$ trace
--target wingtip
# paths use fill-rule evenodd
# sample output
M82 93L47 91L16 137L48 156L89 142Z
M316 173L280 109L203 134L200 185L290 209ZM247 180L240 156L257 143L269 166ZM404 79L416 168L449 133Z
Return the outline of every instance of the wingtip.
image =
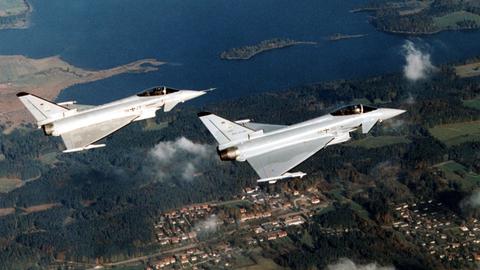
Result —
M202 112L200 112L196 115L199 117L207 116L212 114L212 113L204 111Z
M25 92L20 92L15 95L18 97L20 97L25 96L30 94L26 92Z

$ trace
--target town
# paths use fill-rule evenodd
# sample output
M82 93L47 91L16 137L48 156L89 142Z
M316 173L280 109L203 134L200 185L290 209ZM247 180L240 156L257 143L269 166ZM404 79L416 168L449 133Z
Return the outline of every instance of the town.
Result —
M256 186L255 188L245 188L244 193L230 201L189 205L163 213L153 225L156 233L155 242L161 246L161 255L150 258L147 269L177 269L238 268L256 265L259 261L251 260L251 254L261 249L261 244L288 241L291 234L300 234L303 226L309 223L313 215L323 213L331 210L332 201L316 188L309 188L304 192L288 189L280 193L268 193ZM387 229L399 232L408 240L449 265L468 265L480 261L480 222L475 219L467 222L439 203L429 200L415 203L394 205L393 222ZM342 237L351 232L349 229L324 227L321 233Z
M421 201L417 203L397 205L395 209L395 220L393 224L394 228L402 233L408 240L421 246L430 254L436 256L443 261L448 261L454 263L450 265L460 265L466 261L472 262L476 261L480 261L480 222L476 219L472 219L471 222L467 222L459 217L454 213L446 208L440 203L429 200L427 201Z
M231 268L249 265L239 265L239 259L250 249L255 249L260 243L282 239L288 237L287 228L301 226L317 211L321 211L329 206L328 200L319 193L317 189L312 188L303 194L297 191L269 194L263 191L258 187L253 188L246 188L240 196L230 201L215 203L196 204L165 212L162 215L154 225L156 236L155 241L170 255L151 260L150 265L152 269L167 269L176 265L182 268L193 269L211 266ZM232 242L240 244L233 247ZM178 252L171 253L172 249Z

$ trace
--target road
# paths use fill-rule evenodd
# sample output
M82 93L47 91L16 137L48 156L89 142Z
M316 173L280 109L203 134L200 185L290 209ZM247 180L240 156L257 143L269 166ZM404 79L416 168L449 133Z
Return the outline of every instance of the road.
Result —
M159 256L166 255L183 251L194 248L198 246L198 243L194 243L184 246L175 248L162 251L147 255L124 260L111 263L104 263L103 266L106 267L112 267L122 265L135 263L148 260L148 259ZM90 270L99 269L94 267L89 269Z
M101 266L90 268L90 270L99 269L99 267L109 267L107 268L123 265L133 264L142 262L152 258L163 256L171 254L174 254L194 248L196 248L201 245L209 245L215 242L223 240L218 238L213 238L208 240L197 243L193 243L183 246L161 251L147 255L136 257L129 259L124 260L110 263L105 263ZM311 208L298 211L283 213L279 213L276 215L272 215L271 219L286 218L290 216L304 214L311 210L327 207L330 203L324 203ZM233 203L245 202L245 200L233 200L215 204L215 206ZM231 235L238 230L231 230L224 232L224 235ZM250 229L250 225L245 223L245 226L242 226L242 230L246 229L246 230ZM214 203L209 204L214 205Z

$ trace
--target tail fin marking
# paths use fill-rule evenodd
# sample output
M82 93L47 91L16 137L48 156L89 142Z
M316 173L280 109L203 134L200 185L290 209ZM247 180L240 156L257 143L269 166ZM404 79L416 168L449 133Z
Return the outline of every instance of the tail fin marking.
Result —
M38 122L41 122L51 118L55 118L63 113L68 111L68 109L52 102L37 96L25 92L21 92L16 95Z
M214 137L218 142L220 144L225 144L229 142L243 139L247 139L249 134L254 133L255 131L233 122L210 113L202 112L198 114L200 119Z

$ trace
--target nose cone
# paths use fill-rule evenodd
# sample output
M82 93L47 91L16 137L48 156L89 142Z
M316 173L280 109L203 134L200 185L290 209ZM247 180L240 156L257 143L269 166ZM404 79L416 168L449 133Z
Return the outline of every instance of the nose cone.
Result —
M406 110L396 109L385 108L383 109L382 110L381 119L384 120L392 118L397 116L406 112Z
M200 91L184 90L182 94L183 98L184 101L196 98L205 94L207 93L204 91Z

